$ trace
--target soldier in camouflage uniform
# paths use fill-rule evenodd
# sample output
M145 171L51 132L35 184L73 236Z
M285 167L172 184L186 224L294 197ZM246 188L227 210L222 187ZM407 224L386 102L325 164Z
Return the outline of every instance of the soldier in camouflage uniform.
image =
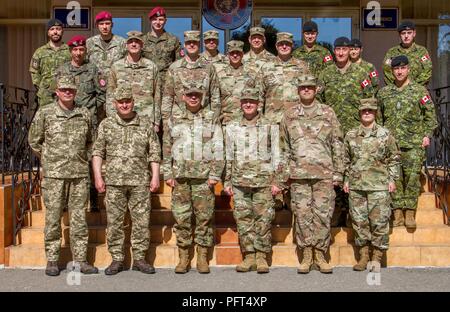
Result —
M62 42L63 30L63 23L56 19L51 19L47 25L47 34L49 38L49 42L35 51L32 57L29 70L31 74L32 82L37 91L39 107L54 103L54 94L56 87L54 79L55 72L58 67L64 63L70 60L70 56L69 47Z
M174 226L179 254L179 262L175 269L175 273L186 273L190 267L189 250L194 240L197 245L197 269L199 273L209 273L208 258L209 248L213 246L213 222L215 198L214 193L214 186L220 181L224 165L223 138L219 120L212 111L202 105L205 92L203 85L200 81L191 80L182 94L181 99L185 104L182 113L172 115L167 122L167 127L163 133L163 170L165 183L173 188L171 208L176 222ZM195 219L195 226L192 222L193 215ZM193 239L193 229L195 233Z
M358 39L352 39L349 44L350 48L350 59L352 63L355 63L362 67L368 74L371 80L371 85L377 90L379 86L379 76L378 72L373 64L368 62L362 58L363 49L362 42Z
M123 226L126 211L129 209L132 223L131 240L133 259L133 270L137 270L147 274L155 273L155 269L145 260L150 240L150 233L149 229L151 204L150 200L151 192L156 192L159 188L159 177L160 147L158 138L152 127L153 121L146 116L142 116L133 109L134 103L133 94L131 89L120 87L114 91L114 103L117 113L105 119L100 125L98 132L98 136L93 148L93 163L96 187L98 191L102 193L106 191L107 227L107 238L108 248L112 258L112 263L105 271L105 275L113 275L123 270L125 236ZM102 179L102 163L105 158L106 162L106 180ZM149 167L151 168L151 181L150 176Z
M377 111L377 102L375 98L361 100L360 110L361 122L360 126L351 130L346 134L344 142L345 150L345 174L344 191L349 194L350 208L353 230L355 234L355 243L359 248L360 257L358 263L352 268L356 271L365 271L369 260L369 242L373 247L372 261L370 271L379 272L382 257L389 245L389 228L391 193L395 192L396 188L395 182L399 177L400 152L394 138L388 130L380 126L375 122Z
M58 261L60 256L61 242L61 220L63 209L67 206L69 210L70 226L70 245L74 261L78 262L82 273L89 274L97 273L98 269L86 263L88 242L88 228L86 220L86 210L88 198L89 177L88 154L92 140L90 113L87 108L76 106L74 100L76 93L76 86L72 77L62 76L57 80L57 100L52 104L40 107L35 116L30 127L28 141L33 151L40 157L43 171L42 191L46 208L44 237L46 256L48 261L45 273L50 276L55 276L59 275Z
M280 141L282 160L280 164L278 178L282 183L290 185L291 199L291 210L295 213L296 239L297 245L303 252L303 258L297 273L308 273L313 263L313 251L315 262L323 273L332 273L332 268L327 262L324 255L329 248L331 233L330 223L334 207L335 194L333 186L343 182L343 137L338 119L330 106L322 104L316 99L318 85L314 76L306 75L298 77L299 103L285 112L280 127Z
M429 82L432 76L432 63L430 55L426 48L415 43L416 31L415 24L410 21L405 21L400 24L398 29L401 42L400 44L388 50L383 61L384 79L386 84L390 85L394 84L395 78L392 72L391 63L393 58L400 55L408 56L410 69L410 79L419 84L426 86Z
M416 224L414 219L421 187L420 178L422 166L426 156L426 149L430 143L430 138L436 125L435 107L426 88L409 78L410 69L408 58L404 56L399 56L392 59L391 65L395 79L394 84L386 86L379 91L377 96L383 111L383 125L390 130L397 140L402 154L400 178L397 182L397 191L393 197L394 221L394 226L401 226L405 224L406 228L414 229ZM402 210L406 210L406 219L404 219Z
M112 102L112 97L116 88L126 85L132 89L134 101L134 109L141 116L148 116L153 123L155 131L159 132L161 116L161 94L160 81L157 66L151 60L142 57L141 53L143 44L143 34L137 30L128 32L127 44L128 54L123 58L116 62L112 65L108 81L107 96L107 116L114 116L114 108Z
M328 49L322 46L317 43L318 31L318 26L315 22L310 21L303 23L302 33L303 31L303 40L304 44L293 52L294 57L304 61L308 64L310 70L316 78L324 68L328 65L333 64L333 57Z
M320 95L322 102L333 108L342 127L343 134L351 129L359 125L359 100L373 96L375 92L375 88L371 85L371 81L368 72L358 65L351 62L349 58L349 46L350 40L345 37L340 37L335 40L334 47L334 51L336 59L335 64L325 67L319 75L319 79L324 86L324 91ZM345 211L348 210L348 196L343 192L341 187L336 186L336 197L334 214L332 220L332 226L337 226L346 219ZM346 222L349 226L349 221Z
M265 49L264 45L266 41L265 34L265 29L261 27L252 27L250 30L249 42L250 44L250 51L245 54L243 58L243 63L252 68L252 72L258 72L261 67L264 63L273 61L276 57Z
M209 64L214 63L228 63L227 57L219 52L218 48L219 40L219 35L218 31L214 30L209 30L203 33L204 46L205 50L201 55L205 62Z
M274 168L271 148L272 132L271 124L258 110L260 96L258 89L243 89L241 97L241 118L235 120L226 126L227 153L226 158L226 174L224 183L225 193L233 197L234 205L233 215L236 221L241 249L245 259L235 268L239 272L246 272L255 270L259 273L269 273L269 267L266 259L272 248L271 224L275 216L274 203L272 196L272 182L274 178ZM276 133L277 139L279 134L277 126Z
M182 100L184 91L188 88L189 84L193 81L199 82L200 86L204 93L202 97L202 107L207 110L214 112L214 117L218 119L220 112L220 93L217 80L217 76L215 68L212 64L208 64L201 58L199 53L200 45L200 31L185 31L184 36L185 42L186 56L171 65L167 73L162 102L161 111L164 126L171 116L179 117L183 116L186 112L185 104Z

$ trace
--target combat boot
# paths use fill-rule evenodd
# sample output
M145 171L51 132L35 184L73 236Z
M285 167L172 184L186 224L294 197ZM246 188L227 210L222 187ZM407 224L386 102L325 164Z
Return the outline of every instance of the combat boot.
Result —
M313 251L312 247L307 247L303 249L303 258L297 271L297 273L302 274L306 274L310 272L312 264L313 264Z
M49 276L56 276L60 275L60 271L57 264L57 261L48 261L47 264L46 271L45 269L45 274Z
M247 252L246 251L244 260L238 265L236 267L236 271L239 272L244 272L255 271L257 267L256 264L256 259L255 252Z
M318 249L314 249L315 263L317 266L318 264L321 273L332 273L333 271L333 270L329 263L325 260L324 252Z
M179 262L175 269L175 273L182 274L184 274L188 272L190 268L189 253L189 247L178 247L179 257Z
M123 262L121 261L117 261L113 260L111 264L105 269L105 275L115 275L124 270Z
M360 247L359 252L359 256L360 254L359 260L357 264L353 266L353 270L356 271L365 271L367 267L367 265L369 261L369 246L365 245L367 246L364 246Z
M382 250L378 248L374 248L371 261L370 268L369 268L371 272L378 273L380 273L381 263L381 262L383 255L383 250Z
M134 260L132 270L137 271L139 271L146 274L154 274L155 272L155 268L148 263L143 259L139 260Z
M202 274L206 274L211 272L210 271L208 263L208 258L207 260L208 254L208 247L206 247L198 245L197 248L197 262L196 267L197 265L197 271Z
M267 254L263 252L257 251L256 254L256 259L257 273L269 273L269 266L266 259L267 255Z
M84 274L98 274L98 268L95 267L89 264L88 262L84 261L79 263L80 268L80 272Z
M393 227L405 226L404 225L404 217L402 209L395 209L394 212L394 216Z
M407 229L416 229L415 212L415 210L413 210L407 209L405 215L405 225Z

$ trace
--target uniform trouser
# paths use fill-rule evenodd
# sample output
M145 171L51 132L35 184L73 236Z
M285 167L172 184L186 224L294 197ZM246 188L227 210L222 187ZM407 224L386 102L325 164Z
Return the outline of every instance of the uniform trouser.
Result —
M271 252L272 243L271 224L275 216L274 203L270 187L253 188L245 187L233 186L233 191L234 209L233 214L237 224L240 245L243 252L252 252L259 251L267 253Z
M213 246L213 231L212 222L214 214L214 205L215 201L214 190L209 187L206 179L176 179L177 183L172 192L172 212L176 222L174 226L177 242L177 246L182 247L190 247L195 239L195 244L205 247L209 247ZM193 226L195 229L195 236L193 240ZM193 224L193 214L195 218L195 227Z
M409 209L416 210L421 188L420 176L425 154L424 149L405 149L401 148L401 166L400 179L396 181L397 191L393 195L393 209Z
M331 230L331 218L333 213L334 207L335 194L332 181L330 180L307 179L303 180L293 180L291 184L291 208L295 216L296 236L297 245L301 248L309 247L313 247L324 252L328 250L330 242Z
M129 209L132 223L131 240L132 251L134 260L141 260L145 258L149 246L150 238L150 230L149 232L151 206L150 205L150 192L148 186L143 185L137 186L116 186L108 185L106 189L106 194L107 228L107 237L108 249L114 261L124 261L124 243L125 239L124 228L124 220L127 209Z
M70 244L73 260L81 262L86 261L88 238L88 228L86 218L86 212L89 188L89 178L56 179L45 177L42 183L43 196L46 209L45 216L45 225L44 236L46 256L48 261L58 261L60 255L61 243L61 219L64 208L68 206L69 219L70 225Z
M352 220L352 225L355 235L355 244L358 246L366 246L370 241L373 246L383 250L387 250L389 245L389 221L391 213L390 205L391 201L391 196L388 191L365 191L351 190L349 198L350 200L350 213Z

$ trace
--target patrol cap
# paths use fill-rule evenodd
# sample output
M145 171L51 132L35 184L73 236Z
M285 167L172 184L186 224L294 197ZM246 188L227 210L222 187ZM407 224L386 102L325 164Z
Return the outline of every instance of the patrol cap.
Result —
M240 100L247 100L249 99L259 101L260 97L259 96L259 90L255 88L245 88L241 93Z
M112 14L110 12L106 11L102 11L97 14L95 18L95 22L96 24L102 21L108 20L112 21Z
M227 52L229 53L235 51L243 52L244 42L237 40L232 40L227 43Z
M159 6L158 6L154 8L149 12L148 17L150 19L154 16L158 17L161 16L166 16L166 12L165 9Z
M48 21L47 25L47 29L48 31L51 27L55 26L59 26L63 27L63 23L58 19L52 19Z
M185 42L190 41L195 41L199 42L200 40L200 31L194 30L184 31L184 40Z
M118 87L114 92L114 98L117 102L118 101L126 99L133 99L132 89L128 87Z
M250 36L254 35L258 35L265 36L265 29L262 27L256 26L258 27L252 27L250 30Z
M415 24L411 21L402 21L399 26L398 28L398 32L401 32L405 30L415 30L416 28Z
M62 75L57 78L57 88L60 89L68 89L77 90L77 87L75 83L74 78L68 75Z
M132 39L136 39L141 41L141 42L145 41L143 39L143 33L139 31L135 30L134 30L127 32L127 42Z
M409 64L409 60L407 56L403 55L398 55L400 56L393 57L391 60L391 66L392 68L400 66L404 66Z
M276 36L276 43L278 44L280 42L289 42L293 44L293 34L286 32L278 32Z
M362 48L362 42L358 39L355 38L351 40L349 44L350 47Z
M341 37L337 38L334 42L334 46L335 48L338 47L348 47L350 43L350 40L346 37Z
M302 75L298 77L297 81L297 85L298 87L305 86L317 86L317 81L315 77L311 75Z
M86 46L86 37L85 37L81 35L75 35L77 36L73 36L68 42L67 45L71 48L81 46Z
M205 40L210 39L214 39L219 40L219 35L218 31L214 30L209 30L203 33L203 39Z
M366 99L361 99L360 102L359 111L361 111L365 109L374 110L376 111L378 108L378 102L376 98L368 98Z
M318 27L317 23L316 23L312 21L308 21L303 24L302 32L318 32Z

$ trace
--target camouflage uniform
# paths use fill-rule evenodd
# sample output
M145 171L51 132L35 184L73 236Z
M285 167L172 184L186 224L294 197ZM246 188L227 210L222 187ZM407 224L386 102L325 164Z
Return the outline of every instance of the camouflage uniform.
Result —
M290 180L291 202L291 208L296 217L296 242L300 248L313 247L324 252L328 250L330 239L330 222L334 207L335 194L333 188L333 182L341 182L344 169L342 161L343 153L342 133L339 122L332 108L316 100L309 108L299 104L286 111L281 122L280 142L282 157L280 172L278 178L285 183Z
M42 188L46 209L44 237L47 261L58 261L60 255L61 241L61 219L64 208L68 206L70 219L70 245L74 261L81 262L86 261L88 238L88 228L86 220L86 211L88 199L89 183L88 150L91 143L91 125L90 114L86 107L76 107L72 110L63 110L58 102L39 108L34 118L30 128L28 140L32 149L41 159L44 179L42 183Z
M386 86L378 92L377 97L384 112L384 116L383 125L390 130L396 139L402 153L400 178L397 182L397 191L393 197L393 205L394 209L407 209L416 210L421 187L420 178L421 169L425 158L425 150L421 147L424 136L431 136L433 131L437 124L434 105L429 94L425 87L412 81L405 86L398 88L395 84Z
M209 54L208 51L204 51L204 52L200 54L200 56L206 64L213 64L220 63L227 64L228 62L228 60L226 56L220 53L219 53L215 56L214 57Z
M373 64L366 61L361 58L355 63L357 64L363 68L370 78L372 87L378 90L379 86L379 74L374 65Z
M34 53L32 57L29 70L31 74L33 84L37 89L37 94L39 105L43 106L54 102L54 92L56 88L56 84L54 79L57 68L66 62L70 61L71 57L68 45L64 44L57 50L53 49L48 42L47 44L37 49Z
M98 136L93 148L93 155L106 160L106 197L105 201L107 212L107 235L108 249L114 261L124 261L124 244L125 236L123 226L125 214L129 208L132 223L131 242L134 260L141 260L145 258L150 243L150 233L149 229L151 208L149 187L150 181L149 167L151 162L160 163L160 146L158 138L152 127L152 122L148 117L137 114L131 121L126 121L116 114L103 120L99 127Z
M310 52L304 45L298 48L294 51L292 55L296 58L301 60L307 63L309 68L314 76L318 77L322 70L327 66L333 64L333 57L328 49L318 44L315 44Z
M384 79L386 84L389 85L394 83L395 79L392 72L391 63L392 58L401 55L406 55L409 60L410 72L409 77L417 83L423 85L427 85L431 78L432 74L432 62L429 53L426 48L415 43L409 48L407 50L400 45L398 45L388 50L383 61Z
M274 174L274 168L270 154L271 130L269 121L259 114L250 121L244 117L227 125L226 132L227 151L226 172L224 187L233 187L234 210L233 214L237 224L241 249L244 253L260 251L266 253L270 253L272 244L271 223L275 216L274 203L271 192L271 187ZM255 92L255 99L259 99L259 94Z
M167 130L163 134L163 166L164 180L175 179L177 183L172 192L172 211L176 222L174 226L178 247L191 247L193 240L193 233L192 215L195 215L195 244L204 247L211 247L213 243L213 230L212 223L214 212L214 190L210 188L207 183L208 179L220 181L224 165L222 132L220 124L211 111L202 108L195 114L184 108L183 114L172 115L167 124ZM221 152L215 153L215 144L220 144L222 148Z
M243 63L251 62L262 61L262 63L266 62L270 62L274 60L276 57L276 56L266 50L264 50L258 54L257 54L251 50L245 54L243 58Z
M127 52L125 39L117 35L113 35L111 41L107 44L102 40L101 35L97 35L87 39L86 44L89 62L96 65L101 73L104 77L108 77L110 69L113 63L117 61L125 56Z
M374 247L383 250L387 250L389 241L389 221L391 213L390 205L391 197L388 188L389 183L393 182L399 178L400 153L394 138L388 130L374 123L373 129L367 129L362 126L355 128L348 132L344 140L345 150L345 182L349 184L350 213L352 221L352 226L355 233L355 246L364 246L371 242Z

